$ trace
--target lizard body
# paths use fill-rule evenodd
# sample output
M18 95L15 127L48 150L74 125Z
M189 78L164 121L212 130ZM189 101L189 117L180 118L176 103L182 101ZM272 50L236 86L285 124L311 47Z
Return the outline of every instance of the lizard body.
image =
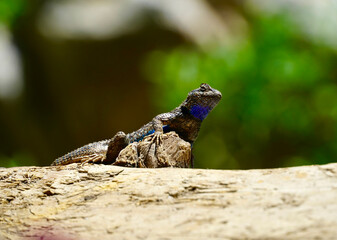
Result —
M63 165L78 162L92 162L113 163L118 156L119 152L129 144L135 142L139 142L145 137L154 133L155 135L160 136L160 134L171 131L175 131L182 139L192 144L196 140L202 122L207 116L210 111L217 105L221 98L221 94L218 90L211 88L208 84L202 83L200 87L190 92L185 100L176 108L169 112L158 115L138 130L128 134L119 131L113 138L88 144L69 153L55 160L51 165Z

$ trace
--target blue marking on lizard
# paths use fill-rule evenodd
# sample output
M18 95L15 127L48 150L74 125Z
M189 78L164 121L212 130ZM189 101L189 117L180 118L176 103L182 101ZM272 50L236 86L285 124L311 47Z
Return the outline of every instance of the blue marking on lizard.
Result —
M191 108L190 113L195 117L201 120L205 119L210 111L211 110L209 106L203 106L197 105L193 105Z
M169 125L164 125L163 128L163 132L166 133L172 131L172 130Z
M151 130L146 133L142 135L138 138L133 141L135 142L139 142L143 140L143 138L155 132L155 130L153 129Z
M141 136L135 140L135 142L139 142L143 140L144 138L145 137L154 133L156 131L153 129L149 131ZM171 131L170 127L168 126L170 125L164 125L163 128L163 132L166 133Z

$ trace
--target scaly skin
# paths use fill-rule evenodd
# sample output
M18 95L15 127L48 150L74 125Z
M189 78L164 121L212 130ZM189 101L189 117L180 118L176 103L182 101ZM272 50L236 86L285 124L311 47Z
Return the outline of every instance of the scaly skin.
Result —
M160 114L153 118L153 120L146 124L138 130L128 134L119 131L112 139L104 140L86 145L71 152L55 160L51 165L64 165L77 162L99 162L107 164L113 163L116 159L120 151L125 148L129 143L141 141L144 137L154 133L155 135L153 139L156 141L160 138L160 134L171 131L175 131L182 139L192 144L196 140L202 121L206 118L208 114L219 102L222 96L218 90L211 88L208 84L202 83L199 88L191 91L183 102L178 107L167 113Z

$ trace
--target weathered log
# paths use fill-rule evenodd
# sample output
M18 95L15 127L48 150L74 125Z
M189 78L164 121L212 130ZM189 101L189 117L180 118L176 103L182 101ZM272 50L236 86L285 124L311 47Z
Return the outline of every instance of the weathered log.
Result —
M276 169L235 171L169 168L150 169L130 168L93 164L72 164L67 166L45 167L21 167L0 169L0 239L77 239L229 239L336 239L337 233L337 164Z

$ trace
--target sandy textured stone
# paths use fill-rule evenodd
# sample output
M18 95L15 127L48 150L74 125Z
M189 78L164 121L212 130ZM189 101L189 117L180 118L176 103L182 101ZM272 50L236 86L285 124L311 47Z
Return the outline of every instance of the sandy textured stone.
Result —
M190 167L191 163L191 145L187 142L180 138L178 134L174 132L170 132L165 134L160 135L160 137L153 134L147 137L141 142L135 142L129 145L121 151L116 161L113 165L119 166L123 166L145 168L175 167L179 167L184 168Z
M168 168L148 169L86 164L82 166L78 164L52 167L24 167L0 169L0 239L64 239L183 239L328 239L337 239L337 164L276 169L235 171Z

